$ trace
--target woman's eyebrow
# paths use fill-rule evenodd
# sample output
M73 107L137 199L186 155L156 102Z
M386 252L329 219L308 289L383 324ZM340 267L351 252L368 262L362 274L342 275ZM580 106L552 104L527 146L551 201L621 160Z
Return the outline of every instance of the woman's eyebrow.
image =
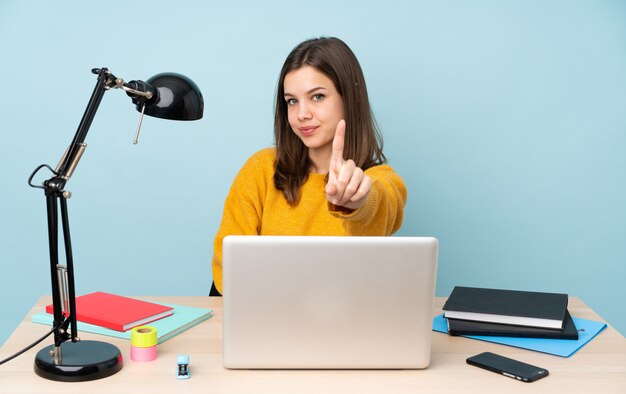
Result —
M319 90L327 90L326 88L322 86L317 86L319 87L315 87L306 92L305 94L310 94ZM295 97L295 95L291 93L285 91L284 96L288 96Z

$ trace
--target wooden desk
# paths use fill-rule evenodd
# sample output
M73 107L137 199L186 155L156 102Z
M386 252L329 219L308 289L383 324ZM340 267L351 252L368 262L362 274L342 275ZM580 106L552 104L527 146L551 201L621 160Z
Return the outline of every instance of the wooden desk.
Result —
M118 373L106 379L80 383L65 383L45 380L34 374L33 365L36 352L52 342L47 340L24 354L0 367L0 393L165 393L186 392L211 393L433 393L441 392L454 393L517 393L626 393L626 339L610 326L572 357L565 358L433 332L431 365L425 370L229 370L222 368L222 299L215 297L145 297L157 301L170 302L199 307L211 307L214 311L213 317L159 346L158 360L147 363L131 362L129 355L129 341L82 332L80 338L102 340L116 345L122 350L125 367ZM551 375L534 383L524 383L467 365L465 358L484 351L490 351L547 368ZM0 350L0 360L5 358L31 343L47 331L49 327L29 322L31 314L42 311L50 297L42 297ZM573 316L596 320L603 320L577 298L571 298L570 311ZM191 380L176 380L176 358L177 354L188 354L190 359ZM445 298L436 298L433 316L439 314Z

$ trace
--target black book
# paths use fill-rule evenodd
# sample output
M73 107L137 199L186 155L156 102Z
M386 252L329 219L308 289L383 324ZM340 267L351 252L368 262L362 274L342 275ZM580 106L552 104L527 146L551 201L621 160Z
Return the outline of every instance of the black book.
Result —
M514 325L549 328L558 330L562 330L567 308L568 298L567 294L506 290L466 287L456 286L444 306L444 317L448 318Z
M566 312L563 328L562 330L549 329L537 327L533 327L510 325L463 320L453 319L447 319L449 332L450 335L467 335L490 336L517 337L543 338L558 339L565 339L578 340L578 331L568 311Z

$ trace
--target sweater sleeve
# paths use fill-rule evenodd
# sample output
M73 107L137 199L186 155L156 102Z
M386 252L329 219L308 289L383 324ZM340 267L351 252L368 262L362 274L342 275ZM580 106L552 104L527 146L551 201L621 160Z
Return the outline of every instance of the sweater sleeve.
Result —
M332 204L328 204L331 214L344 220L344 226L348 234L355 235L387 236L396 232L402 224L404 207L407 199L407 189L401 177L389 165L380 165L368 169L364 172L372 179L372 186L365 202L359 209L349 212L340 209Z
M269 155L271 155L270 150L263 150L250 157L241 169L235 178L225 201L220 227L214 239L212 264L213 280L218 291L222 294L222 243L225 236L230 235L258 235L260 231L263 208L263 203L268 181L266 172L270 170L273 162Z

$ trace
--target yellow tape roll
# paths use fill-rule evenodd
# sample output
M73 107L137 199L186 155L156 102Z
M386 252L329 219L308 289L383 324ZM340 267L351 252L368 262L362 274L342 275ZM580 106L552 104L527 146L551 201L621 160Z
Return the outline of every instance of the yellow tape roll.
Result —
M131 345L138 347L145 348L155 346L157 345L157 329L154 327L145 325L136 327L131 330Z

